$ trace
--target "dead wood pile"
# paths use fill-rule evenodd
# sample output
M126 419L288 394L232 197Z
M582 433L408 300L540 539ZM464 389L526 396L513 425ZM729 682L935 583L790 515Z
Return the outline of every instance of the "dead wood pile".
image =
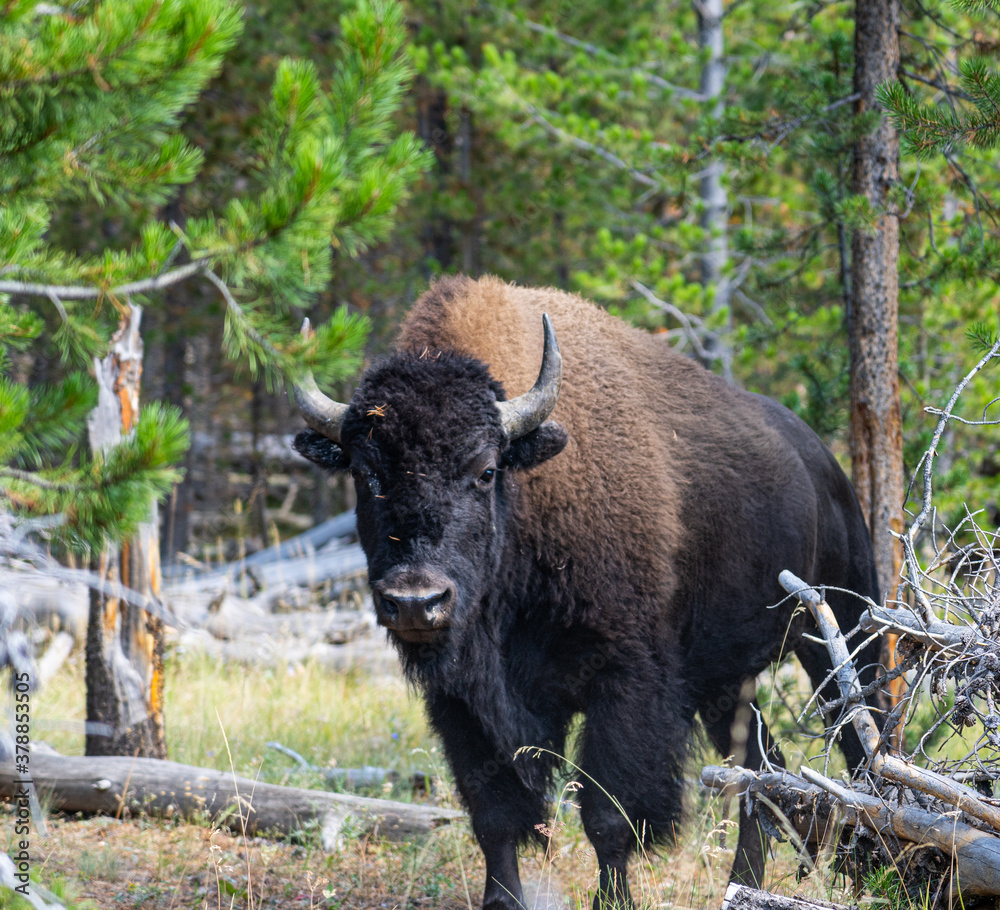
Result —
M809 869L824 845L834 850L836 870L851 875L859 895L877 870L893 870L912 905L928 909L996 905L1000 899L1000 800L993 793L1000 771L1000 532L983 528L969 509L956 528L945 528L933 505L934 465L950 420L969 426L996 426L987 413L1000 399L991 400L978 421L954 415L963 390L986 365L1000 356L999 339L957 386L944 409L925 409L939 418L931 443L917 467L923 482L920 510L899 538L904 558L898 585L882 606L869 601L856 630L840 630L822 594L788 572L782 572L780 583L811 612L831 659L839 697L828 703L816 692L799 719L812 709L826 719L827 752L845 724L851 724L866 751L867 763L848 784L804 764L798 775L771 766L759 772L738 768L706 767L701 777L705 786L746 796L765 831L794 842ZM871 636L884 635L894 650L894 666L866 691L859 681L852 652L847 643L858 632ZM885 697L886 684L902 677L907 682L903 697ZM884 712L877 725L869 704ZM755 899L739 906L771 906Z
M790 837L807 856L815 857L822 844L835 844L841 864L860 885L875 866L895 866L908 889L942 906L1000 896L1000 803L990 795L997 769L974 750L976 773L969 773L962 762L949 763L943 770L922 766L913 759L927 748L928 736L922 736L913 755L895 754L863 701L864 695L848 646L824 597L787 571L781 575L782 585L811 611L831 656L840 693L841 720L828 732L834 736L842 724L851 722L865 749L869 761L860 778L848 786L803 765L798 775L778 768L768 772L710 766L703 770L702 781L707 787L748 795L765 828L780 837ZM873 606L860 623L867 630L898 633L911 667L918 659L930 675L947 673L959 680L959 692L978 694L991 704L997 680L982 686L983 667L1000 668L1000 645L973 628L939 621L923 622L917 613L905 609L881 610ZM957 705L936 724L951 722L961 728L969 717L980 716L987 728L977 742L991 743L990 717L977 709ZM908 699L895 709L884 729L893 730L892 717L906 714L906 701L913 701L922 689L911 686ZM967 785L971 779L980 789Z
M361 665L378 673L396 674L398 661L375 624L366 585L366 562L359 546L353 539L355 520L353 512L339 515L295 537L222 566L187 565L166 569L162 604L147 605L165 621L167 642L182 651L259 666L293 666L309 660L342 670ZM67 655L67 634L81 648L86 636L91 580L86 572L68 569L37 571L35 566L10 563L0 567L0 582L16 596L19 620L26 629L50 629L58 646L50 656L49 676Z

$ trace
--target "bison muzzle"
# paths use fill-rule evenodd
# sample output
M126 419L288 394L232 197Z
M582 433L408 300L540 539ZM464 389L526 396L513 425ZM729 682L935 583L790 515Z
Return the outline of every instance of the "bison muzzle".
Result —
M333 471L351 471L356 485L358 534L367 557L376 615L398 650L405 672L422 692L487 862L484 909L523 906L516 850L539 835L548 817L551 786L573 717L585 716L578 742L581 817L598 859L600 879L594 906L632 906L625 874L637 844L671 843L680 820L685 753L696 714L720 753L750 767L781 759L764 725L748 724L755 675L783 654L794 651L817 687L831 668L824 648L805 636L810 622L788 602L776 579L787 568L809 582L878 597L871 543L854 493L832 454L797 416L767 398L738 390L672 350L664 339L634 330L578 297L551 290L517 288L492 278L439 280L414 306L404 323L395 353L368 370L348 405L329 400L307 378L295 392L309 429L295 439L298 452ZM763 867L762 833L743 814L732 876L759 882ZM828 598L843 628L854 627L862 601L831 590ZM877 644L869 643L858 656L867 682L875 673ZM864 759L859 742L846 730L842 746L852 766Z

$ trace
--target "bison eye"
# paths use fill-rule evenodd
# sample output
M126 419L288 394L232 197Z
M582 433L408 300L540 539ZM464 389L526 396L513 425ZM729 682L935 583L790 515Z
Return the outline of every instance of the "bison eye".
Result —
M359 467L355 466L351 468L351 474L355 482L359 494L369 492L379 498L383 498L379 495L381 492L381 488L378 476L364 467Z
M496 468L490 467L483 471L477 482L479 486L486 487L493 483L496 473Z

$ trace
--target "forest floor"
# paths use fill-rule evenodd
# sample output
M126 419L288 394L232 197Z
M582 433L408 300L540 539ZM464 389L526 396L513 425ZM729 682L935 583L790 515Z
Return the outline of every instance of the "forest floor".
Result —
M398 844L350 837L337 853L324 852L317 834L307 832L293 842L234 836L207 823L141 818L87 818L48 813L49 837L32 842L33 877L72 908L149 908L153 910L219 910L226 908L330 908L476 908L481 897L486 868L466 823L442 827L416 843ZM265 745L276 739L321 767L372 765L396 769L403 781L366 794L413 800L427 797L409 790L410 771L430 773L437 782L430 797L445 805L456 805L447 773L417 697L400 678L339 672L308 664L281 671L256 669L176 654L168 662L166 710L169 757L180 762L222 769L274 783L320 786L316 775L298 772L290 759ZM639 908L720 907L735 838L734 822L724 817L722 799L691 789L687 820L678 849L633 863L632 889ZM589 908L596 877L594 858L567 789L549 826L549 848L527 851L520 864L530 905L544 910ZM66 755L82 753L83 660L75 655L46 689L35 696L33 734ZM850 902L822 869L796 883L797 860L788 845L780 845L768 867L766 886L783 893ZM0 813L0 847L9 846L14 824ZM0 890L0 910L29 906ZM713 753L692 757L691 777Z

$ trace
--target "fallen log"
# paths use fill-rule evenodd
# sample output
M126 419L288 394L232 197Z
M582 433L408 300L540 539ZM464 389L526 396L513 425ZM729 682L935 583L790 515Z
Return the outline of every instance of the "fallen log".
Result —
M359 544L349 544L332 549L327 549L303 556L278 560L257 565L244 566L240 563L234 563L225 571L208 573L172 582L165 588L168 600L180 602L200 592L214 592L227 589L238 589L243 578L248 576L250 588L265 589L274 586L313 586L348 576L364 577L367 570L367 561Z
M815 830L822 831L835 822L838 803L844 824L853 827L864 825L885 836L889 834L912 844L933 846L954 859L956 884L964 898L1000 895L1000 838L958 820L958 813L932 813L913 806L887 805L883 800L840 785L804 766L799 775L784 771L777 773L756 773L747 769L707 766L702 773L702 784L736 795L748 791L753 795L762 795L779 808L805 843L809 842L811 832L809 815L795 810L812 807L815 812Z
M215 660L235 662L246 666L286 668L309 662L338 671L362 668L369 672L396 678L400 675L399 658L383 633L361 636L342 644L332 644L296 639L281 640L260 637L255 640L226 641L218 639L205 630L191 629L171 639L179 651L202 654Z
M333 517L292 538L281 543L261 550L234 563L221 567L198 570L179 565L164 568L164 576L171 579L184 580L194 577L215 576L226 576L237 577L247 567L253 567L297 557L309 556L335 539L352 534L357 526L354 511L349 511Z
M917 844L934 846L947 855L951 855L955 863L955 884L963 899L1000 895L1000 839L992 834L963 823L958 818L958 812L932 813L914 806L888 806L879 798L847 789L804 766L802 773L807 780L827 790L855 812L855 825L858 819L883 834L890 831L898 838Z
M705 766L701 774L701 783L708 788L720 790L731 796L747 795L752 799L761 798L758 811L768 813L773 825L788 834L788 824L798 840L797 848L805 848L807 855L814 856L823 846L835 843L844 820L844 813L837 799L821 788L786 770L771 772L756 772L738 767Z
M809 898L789 897L755 889L731 882L726 892L721 910L848 910L847 906ZM849 905L855 910L857 905Z
M65 756L34 750L30 756L31 776L39 793L46 796L52 808L69 812L118 816L125 810L156 816L206 818L237 833L290 836L318 827L326 850L338 847L345 826L360 834L378 836L402 842L465 816L462 812L451 809L262 783L224 772L149 758ZM11 762L0 765L0 798L11 800L22 783Z
M311 643L324 642L331 644L342 644L370 633L376 626L374 611L346 610L299 611L273 614L264 612L251 601L231 597L226 595L216 611L205 620L203 628L217 638L232 641L257 641L263 638L283 641L297 638Z

